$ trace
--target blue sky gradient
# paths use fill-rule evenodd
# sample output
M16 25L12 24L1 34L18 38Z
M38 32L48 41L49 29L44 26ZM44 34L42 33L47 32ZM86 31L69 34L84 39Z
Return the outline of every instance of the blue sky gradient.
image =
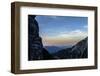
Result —
M88 25L88 18L86 17L80 17L64 16L36 16L36 19L39 25L39 30L40 36L44 39L42 40L44 45L47 46L54 46L52 45L57 46L63 46L72 45L76 43L80 40L86 37L88 33L88 27L87 29Z

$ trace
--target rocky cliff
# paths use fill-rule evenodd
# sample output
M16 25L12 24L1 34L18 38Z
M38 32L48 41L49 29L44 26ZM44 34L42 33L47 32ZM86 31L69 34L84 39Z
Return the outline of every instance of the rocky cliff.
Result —
M35 19L36 16L34 15L28 15L28 60L39 60L52 59L53 58L52 55L51 56L47 50L43 48L42 40L40 36L39 35L39 28L38 23Z
M88 56L88 38L86 38L82 40L70 48L63 49L53 54L55 56L59 58L57 59L68 59L81 58L87 58Z

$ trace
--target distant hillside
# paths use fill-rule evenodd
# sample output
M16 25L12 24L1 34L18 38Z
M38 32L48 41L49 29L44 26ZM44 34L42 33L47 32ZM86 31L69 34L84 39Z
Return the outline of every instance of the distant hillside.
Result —
M53 53L57 52L62 49L62 48L55 46L45 46L44 48L48 50L49 53Z
M48 52L52 54L53 53L55 53L62 49L70 47L71 46L44 46L45 49L49 51Z

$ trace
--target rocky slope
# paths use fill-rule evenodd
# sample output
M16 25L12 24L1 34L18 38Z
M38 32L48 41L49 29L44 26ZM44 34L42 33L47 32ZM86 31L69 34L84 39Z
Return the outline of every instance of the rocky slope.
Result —
M55 56L59 59L67 59L80 58L87 58L88 56L88 38L86 38L82 40L75 45L70 48L63 49L53 54Z

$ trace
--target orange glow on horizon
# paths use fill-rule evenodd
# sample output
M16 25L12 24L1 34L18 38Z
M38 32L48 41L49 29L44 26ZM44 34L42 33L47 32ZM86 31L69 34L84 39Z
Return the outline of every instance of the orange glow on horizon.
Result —
M69 45L74 45L75 44L84 38L86 37L75 37L71 38L63 37L44 37L43 36L42 41L45 47L46 46L62 46L60 45L64 46Z

